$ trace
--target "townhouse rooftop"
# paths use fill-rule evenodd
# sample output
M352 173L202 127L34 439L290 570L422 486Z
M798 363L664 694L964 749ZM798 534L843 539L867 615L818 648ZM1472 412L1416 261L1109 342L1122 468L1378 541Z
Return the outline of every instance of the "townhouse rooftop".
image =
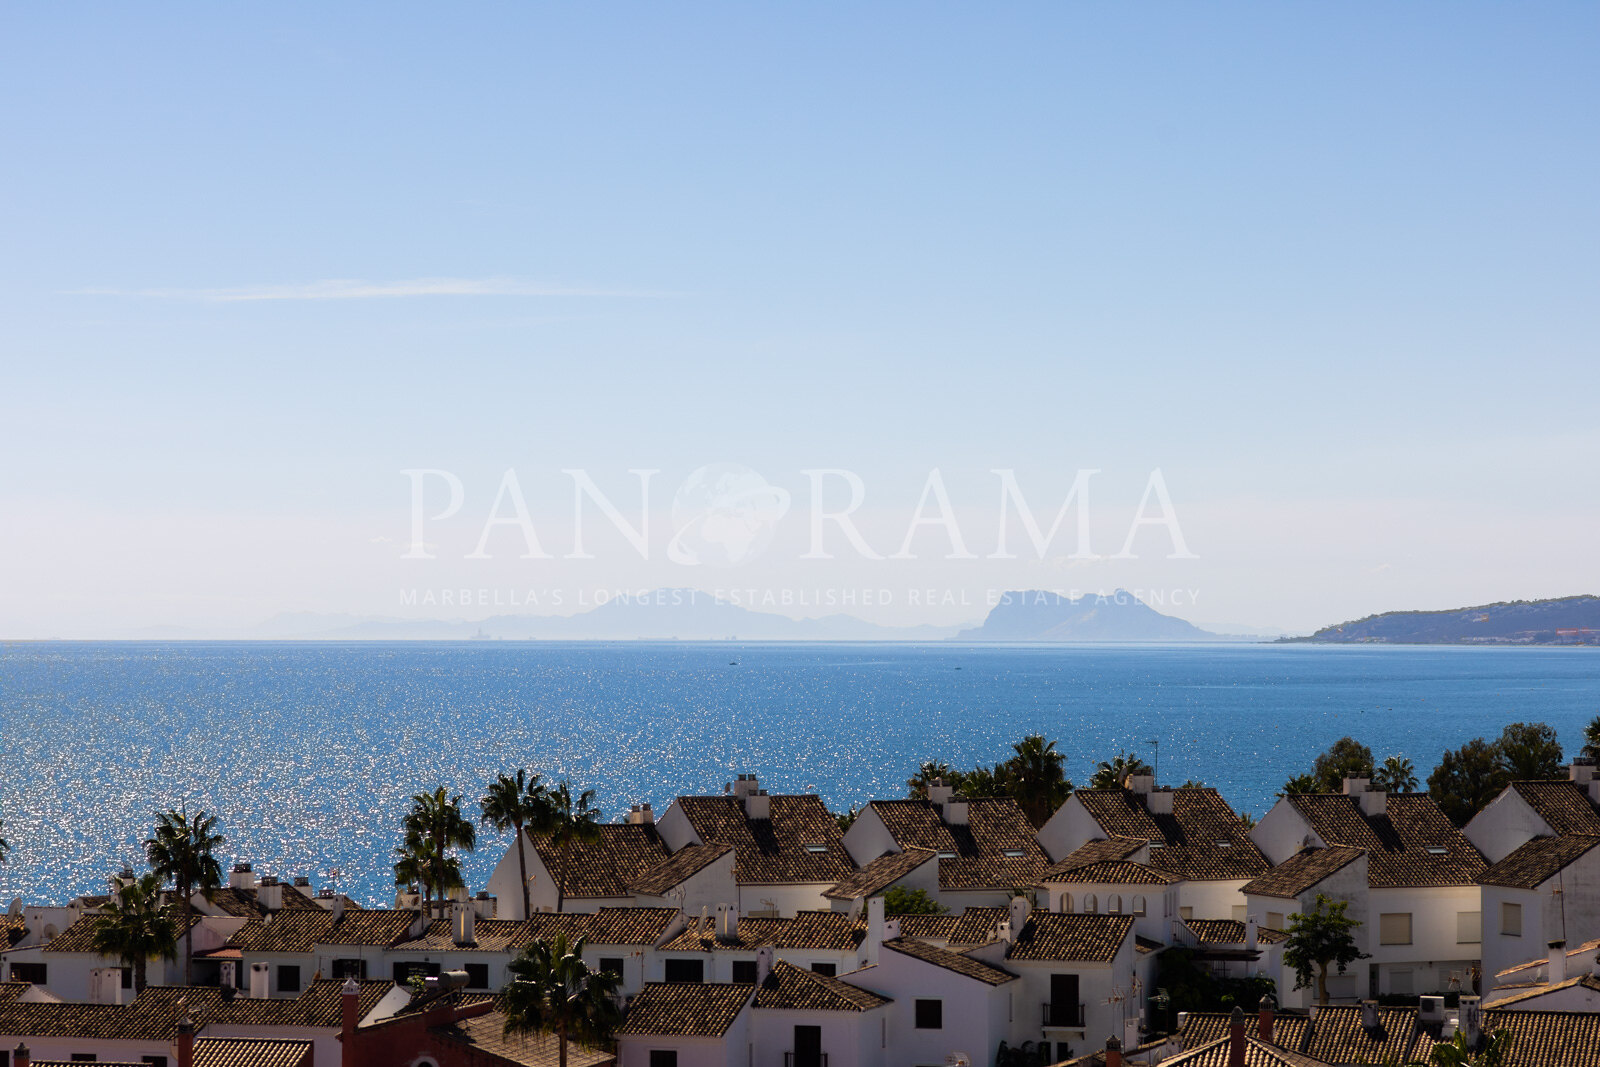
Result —
M1374 888L1424 887L1472 885L1488 865L1483 857L1443 813L1431 796L1424 793L1385 794L1366 791L1362 780L1351 792L1335 794L1290 794L1284 798L1325 845L1365 850L1368 857L1368 884ZM1363 792L1382 800L1376 803L1364 800Z
M1185 787L1161 791L1147 785L1149 779L1129 778L1141 788L1083 789L1072 794L1108 838L1148 842L1149 866L1191 881L1249 879L1266 871L1270 864L1250 837L1248 829L1215 788Z

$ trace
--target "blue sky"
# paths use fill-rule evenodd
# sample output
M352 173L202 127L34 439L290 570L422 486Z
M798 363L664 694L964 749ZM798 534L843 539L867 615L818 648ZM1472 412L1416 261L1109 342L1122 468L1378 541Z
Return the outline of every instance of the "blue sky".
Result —
M0 15L0 356L0 514L0 635L93 637L168 625L228 632L285 610L396 614L399 589L723 584L1197 589L1193 620L1303 628L1382 610L1596 591L1600 183L1598 12L1592 5L1014 5L999 11L949 5L271 6L12 5ZM587 470L630 516L641 510L630 468L658 468L657 530L679 482L712 462L743 463L795 495L772 549L740 575L688 573L604 539L596 561L519 561L514 538L489 560L466 562L504 470L514 468L552 555L570 547L571 467ZM1096 550L1117 550L1152 469L1161 469L1196 560L1171 560L1156 530L1135 560L1070 563L1060 545L1043 559L947 561L939 530L924 531L915 560L802 562L807 468L853 469L870 491L860 522L884 556L896 549L931 468L939 468L979 556L991 550L996 468L1015 468L1040 512L1055 510L1078 468L1096 468ZM451 470L467 488L462 513L438 527L438 561L404 561L411 467ZM959 621L971 610L916 611L901 598L879 621Z

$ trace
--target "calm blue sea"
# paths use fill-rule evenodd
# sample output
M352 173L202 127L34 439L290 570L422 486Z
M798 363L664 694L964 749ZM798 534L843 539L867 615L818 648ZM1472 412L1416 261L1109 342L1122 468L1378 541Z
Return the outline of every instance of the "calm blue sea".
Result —
M1443 750L1521 719L1550 723L1570 752L1600 707L1600 653L1594 650L1271 646L1010 647L931 645L544 644L467 642L450 644L0 644L0 817L13 854L0 873L0 897L53 902L100 888L111 871L138 857L155 808L181 804L219 812L229 855L253 860L259 872L310 876L318 886L337 868L342 889L373 904L392 900L390 856L409 794L443 784L474 801L497 772L522 766L596 790L608 817L648 800L660 811L680 792L717 792L735 773L754 771L773 792L816 791L838 810L872 797L897 797L920 761L937 757L960 767L1003 759L1012 740L1035 730L1058 740L1073 780L1085 781L1094 763L1125 746L1158 758L1161 781L1205 780L1240 809L1262 814L1279 785L1340 735L1353 734L1383 756L1406 754L1425 778ZM504 846L489 836L467 865L474 888L480 887Z

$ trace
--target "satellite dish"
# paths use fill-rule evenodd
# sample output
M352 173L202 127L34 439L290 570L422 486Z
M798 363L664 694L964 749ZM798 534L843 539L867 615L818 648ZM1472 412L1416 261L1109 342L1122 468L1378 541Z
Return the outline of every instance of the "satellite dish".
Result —
M23 903L22 899L19 895L11 901L7 911L8 916L20 916L22 912Z

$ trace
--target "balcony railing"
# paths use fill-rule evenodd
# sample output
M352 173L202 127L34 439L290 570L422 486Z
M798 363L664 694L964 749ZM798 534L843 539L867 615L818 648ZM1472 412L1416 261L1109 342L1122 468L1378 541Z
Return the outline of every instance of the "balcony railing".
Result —
M798 1054L792 1051L784 1052L784 1067L828 1067L829 1058L827 1053Z
M1046 1002L1042 1004L1042 1025L1046 1027L1067 1027L1080 1028L1084 1026L1084 1006L1083 1002L1073 1003L1054 1004Z

